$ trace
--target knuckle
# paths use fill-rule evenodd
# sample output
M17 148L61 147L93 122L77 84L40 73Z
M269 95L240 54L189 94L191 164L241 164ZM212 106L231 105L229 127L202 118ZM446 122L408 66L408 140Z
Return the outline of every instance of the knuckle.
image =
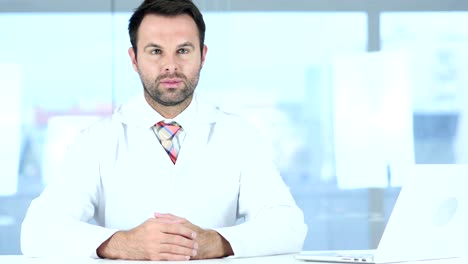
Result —
M176 236L175 238L174 236L174 240L173 238L175 244L179 245L183 245L184 243L184 241L182 237L180 236Z

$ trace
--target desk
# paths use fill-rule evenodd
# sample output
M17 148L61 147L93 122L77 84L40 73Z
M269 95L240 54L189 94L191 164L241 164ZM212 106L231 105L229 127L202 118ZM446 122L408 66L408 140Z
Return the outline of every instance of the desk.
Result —
M0 263L17 264L61 264L65 263L70 264L147 264L151 263L174 264L221 264L312 264L316 263L325 264L322 262L308 262L296 260L294 259L294 255L288 254L290 255L284 255L249 258L230 258L206 260L180 261L176 262L172 261L135 261L113 260L82 258L66 258L62 257L52 258L29 258L24 256L0 255ZM464 264L468 263L468 259L444 259L446 260L430 261L404 262L406 264Z

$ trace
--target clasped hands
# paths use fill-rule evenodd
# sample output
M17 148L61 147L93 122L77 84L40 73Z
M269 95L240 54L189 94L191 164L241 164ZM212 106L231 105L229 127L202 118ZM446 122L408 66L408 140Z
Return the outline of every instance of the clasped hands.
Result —
M201 259L218 258L233 255L232 249L228 241L223 238L220 234L213 230L205 230L195 225L183 218L170 214L165 214L155 213L153 218L149 219L140 225L128 231L118 231L101 245L97 250L98 256L103 258L116 259L141 260L178 260Z

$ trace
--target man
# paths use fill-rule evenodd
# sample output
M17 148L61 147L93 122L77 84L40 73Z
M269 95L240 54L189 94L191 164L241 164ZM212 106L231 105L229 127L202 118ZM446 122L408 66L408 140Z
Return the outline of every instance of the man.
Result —
M204 42L205 26L201 13L190 0L147 0L141 4L130 19L129 32L132 46L129 50L132 65L141 78L144 92L116 110L112 117L102 120L83 131L69 150L62 167L62 176L49 183L42 194L32 202L22 226L21 248L24 254L29 256L66 255L138 260L181 260L215 258L230 256L243 257L296 252L301 250L306 232L303 215L277 171L268 152L251 126L240 117L222 111L218 108L202 102L194 93L207 52ZM97 225L87 223L94 218Z

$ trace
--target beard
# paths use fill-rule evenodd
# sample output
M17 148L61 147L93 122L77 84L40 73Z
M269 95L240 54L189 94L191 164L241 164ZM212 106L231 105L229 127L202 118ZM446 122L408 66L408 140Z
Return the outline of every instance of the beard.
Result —
M159 76L153 81L140 74L140 78L142 82L145 92L151 97L153 101L164 106L175 106L180 104L184 102L193 96L194 91L198 83L200 72L200 70L197 75L189 80L184 74L178 72L170 74L164 74ZM181 88L173 89L165 89L160 86L160 81L165 78L178 78L182 80L183 85Z

